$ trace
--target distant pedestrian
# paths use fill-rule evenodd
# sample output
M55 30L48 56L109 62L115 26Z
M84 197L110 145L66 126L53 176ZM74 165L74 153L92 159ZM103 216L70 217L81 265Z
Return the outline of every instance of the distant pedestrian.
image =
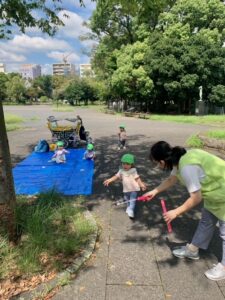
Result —
M127 136L126 132L125 125L121 124L119 127L119 131L118 136L119 140L118 141L118 150L122 149L126 149L126 144Z
M130 218L134 218L136 201L138 192L141 188L142 191L146 190L146 186L142 181L140 178L134 165L135 160L133 155L131 154L124 154L121 159L122 166L117 173L112 177L104 181L103 185L107 186L113 182L119 179L122 180L124 197L124 200L127 201L127 207L126 212Z

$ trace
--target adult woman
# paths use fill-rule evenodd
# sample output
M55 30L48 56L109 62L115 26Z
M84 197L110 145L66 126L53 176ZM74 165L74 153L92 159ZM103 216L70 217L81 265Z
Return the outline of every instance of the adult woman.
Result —
M222 261L211 269L205 272L206 277L212 280L218 280L225 279L225 161L217 157L202 150L194 149L187 151L181 147L171 147L166 141L159 141L153 145L150 151L150 159L158 163L159 167L166 170L171 170L170 176L157 187L151 191L145 194L152 198L161 192L166 190L174 185L178 180L185 185L189 193L189 198L180 206L164 214L165 221L169 223L177 217L194 207L202 201L204 201L204 206L199 224L193 237L191 243L178 249L172 251L176 257L182 258L186 257L192 259L199 259L199 248L203 249L207 249L210 241L212 238L216 224L219 222L220 236L223 242L223 252Z

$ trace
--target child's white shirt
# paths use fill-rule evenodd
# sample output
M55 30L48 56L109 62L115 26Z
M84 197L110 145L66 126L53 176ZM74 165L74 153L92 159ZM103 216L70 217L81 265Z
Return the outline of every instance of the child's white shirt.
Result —
M137 180L139 177L138 173L137 172L136 168L132 168L127 171L123 170L125 169L120 169L116 175L116 176L122 180L123 187L123 191L124 193L127 192L140 191L140 187L137 181Z

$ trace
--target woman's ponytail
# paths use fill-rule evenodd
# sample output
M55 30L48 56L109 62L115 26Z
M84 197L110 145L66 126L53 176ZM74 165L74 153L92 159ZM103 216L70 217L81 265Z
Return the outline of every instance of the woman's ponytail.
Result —
M150 150L150 154L149 156L150 160L156 161L159 162L162 160L165 162L165 169L170 170L172 170L173 166L177 166L179 162L181 156L183 156L186 152L185 148L177 146L175 147L171 147L170 144L164 141L159 141L152 146Z
M178 146L176 146L172 148L172 162L173 166L177 166L181 157L182 157L186 152L185 148Z

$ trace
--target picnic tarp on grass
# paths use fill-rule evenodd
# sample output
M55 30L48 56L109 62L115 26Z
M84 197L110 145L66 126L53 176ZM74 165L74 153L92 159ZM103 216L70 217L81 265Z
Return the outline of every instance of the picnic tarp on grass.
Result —
M67 162L60 165L54 162L49 162L54 153L53 152L39 153L34 152L16 166L13 170L13 174L15 186L16 194L21 195L32 195L48 191L53 189L65 195L90 195L92 192L92 182L94 170L94 162L90 160L83 160L84 149L68 149L70 153L66 154Z

